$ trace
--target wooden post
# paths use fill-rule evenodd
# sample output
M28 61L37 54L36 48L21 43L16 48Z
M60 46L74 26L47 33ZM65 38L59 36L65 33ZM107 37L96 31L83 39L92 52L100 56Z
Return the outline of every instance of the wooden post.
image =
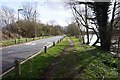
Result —
M15 40L15 45L16 43L16 38Z
M46 54L47 52L47 46L45 46L44 51Z
M58 42L59 44L59 39Z
M27 39L26 37L26 41L27 43Z
M61 38L59 41L61 42Z
M53 42L53 46L55 46L55 42Z
M20 43L20 37L18 40L18 43Z
M21 70L20 61L19 60L15 60L14 64L15 62L15 76L17 77L21 75Z

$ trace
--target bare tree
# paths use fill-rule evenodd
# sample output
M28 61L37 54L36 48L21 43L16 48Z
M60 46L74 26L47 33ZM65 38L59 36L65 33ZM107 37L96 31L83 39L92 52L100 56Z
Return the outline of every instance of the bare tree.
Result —
M79 30L81 34L81 39L82 37L83 44L85 44L84 36L82 26L84 25L80 24L79 19L76 12L74 11L72 6L70 2L69 4L72 11L72 13L77 24Z
M2 19L2 23L3 25L7 25L12 23L15 22L15 16L14 12L15 14L14 10L5 6L2 6L1 12L0 12Z
M83 39L83 44L84 42L84 34L82 33L85 28L86 30L85 29L87 36L87 43L85 44L89 44L90 42L89 38L90 40L89 35L89 28L91 30L96 34L97 38L97 39L93 45L95 46L98 41L99 41L99 37L98 33L97 24L94 24L94 26L93 28L93 24L91 25L90 26L91 23L95 23L95 21L96 20L91 20L92 18L92 14L90 13L92 13L90 8L86 6L89 5L88 4L84 2L83 2L82 2L78 4L78 2L74 1L76 2L70 2L69 4L71 7L71 9L75 18L76 21L80 27L80 31ZM83 8L83 3L84 3L85 6ZM82 5L79 5L80 4Z
M22 7L22 12L21 13L25 21L28 21L27 25L29 22L34 22L35 23L34 26L34 37L37 37L37 26L38 26L36 22L37 22L38 13L37 10L37 2L32 3L34 2L27 2L23 4Z
M84 26L86 28L87 34L88 36L88 29L93 30L95 34L96 34L98 38L94 44L92 45L95 45L99 40L100 38L101 48L102 48L109 51L110 50L111 38L112 33L114 25L113 25L114 23L116 14L115 14L117 7L116 5L118 5L116 0L113 2L104 2L105 3L99 2L89 2L73 1L69 3L72 5L72 8L75 14L77 21L78 19L77 23L78 22ZM83 5L85 5L85 10L84 8L85 13L83 15L82 11L79 10L83 7L78 7L81 5L85 4ZM91 12L89 11L93 15L89 16L88 12L87 4L91 10ZM108 14L112 14L112 17L110 21L108 20L109 18L107 17L111 16ZM110 7L111 3L112 3L113 6L111 10L110 11ZM87 37L87 38L89 42L89 37ZM95 26L90 25L88 24L92 24ZM115 22L118 23L118 22L119 21ZM103 7L104 5L104 9ZM120 7L119 5L118 7Z
M22 10L22 15L25 20L32 21L36 21L37 15L38 17L37 7L37 3L36 3L26 2L28 3L24 3L22 6L23 12Z

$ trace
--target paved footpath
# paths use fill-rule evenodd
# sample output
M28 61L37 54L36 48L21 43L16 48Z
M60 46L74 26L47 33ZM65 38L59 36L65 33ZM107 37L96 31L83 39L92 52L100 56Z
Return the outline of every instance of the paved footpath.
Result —
M2 68L2 72L4 72L10 68L14 65L14 61L17 59L18 60L23 60L35 53L42 49L45 45L50 45L55 41L56 42L65 36L54 36L56 37L52 37L38 40L26 43L19 44L11 46L0 48L0 51L2 51L2 53L0 53L0 58L1 56L0 61L0 73ZM1 65L2 63L2 67Z

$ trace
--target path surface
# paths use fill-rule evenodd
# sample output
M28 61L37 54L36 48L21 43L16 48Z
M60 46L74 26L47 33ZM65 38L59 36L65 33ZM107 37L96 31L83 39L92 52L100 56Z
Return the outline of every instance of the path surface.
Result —
M41 76L39 77L44 79L48 78L48 80L52 79L53 78L54 78L57 65L59 64L62 58L66 52L67 48L68 50L69 48L74 46L74 44L68 37L68 40L70 44L70 45L64 48L62 52L61 52L59 56L57 56L55 61L51 64L50 65L48 68L49 69L46 69L44 74Z
M1 54L0 52L0 57L2 57L2 59L0 59L0 66L1 64L3 65L1 66L0 67L1 70L2 68L2 72L4 72L8 69L14 65L14 62L17 58L19 60L23 60L30 56L31 55L37 52L42 49L45 45L50 45L55 41L56 42L60 39L64 37L65 36L54 36L56 37L52 37L38 40L26 43L24 43L12 46L6 47L0 49L2 52Z

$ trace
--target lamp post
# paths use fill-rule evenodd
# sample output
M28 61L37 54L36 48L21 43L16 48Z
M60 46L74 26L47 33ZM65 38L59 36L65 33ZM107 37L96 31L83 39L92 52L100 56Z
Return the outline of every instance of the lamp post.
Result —
M19 11L22 11L24 9L18 9L18 23L19 21Z
M36 23L36 9L35 11L35 25L38 25ZM37 29L36 31L36 26L35 27L35 37L37 37L37 31L36 33Z
M19 21L19 11L22 11L24 9L18 9L18 29L19 27L18 32L20 33ZM19 41L20 43L20 39L19 37Z

